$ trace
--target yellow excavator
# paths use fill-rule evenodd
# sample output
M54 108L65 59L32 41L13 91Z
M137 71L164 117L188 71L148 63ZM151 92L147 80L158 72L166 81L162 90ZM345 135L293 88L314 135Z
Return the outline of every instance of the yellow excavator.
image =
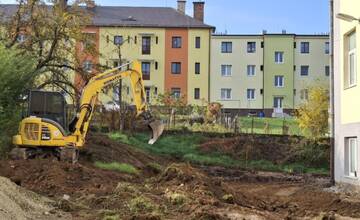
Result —
M35 91L30 92L28 99L28 116L22 120L19 126L19 133L13 137L13 144L16 146L11 153L12 157L20 159L27 159L43 155L54 154L61 160L75 163L78 159L80 149L84 147L86 137L94 110L98 94L105 88L115 83L124 78L130 78L131 85L134 103L136 107L137 115L143 118L152 130L152 137L148 143L153 145L161 135L164 129L164 125L161 121L154 118L148 109L142 76L141 65L137 60L93 76L83 89L80 101L80 107L76 115L70 124L68 130L64 129L66 122L66 113L65 109L66 103L64 95L57 92Z

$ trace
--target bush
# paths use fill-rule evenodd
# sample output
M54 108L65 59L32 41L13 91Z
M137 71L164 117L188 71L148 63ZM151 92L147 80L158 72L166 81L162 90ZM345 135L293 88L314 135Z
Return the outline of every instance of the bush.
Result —
M23 96L27 89L33 88L36 74L35 72L31 72L34 68L34 62L32 58L25 54L21 54L17 49L7 49L4 45L0 44L0 91L1 89L0 98L0 156L9 149L11 138L16 132L20 119L21 105L23 101Z
M129 207L132 213L137 213L141 212L140 213L144 212L146 213L150 213L156 210L157 208L157 206L149 199L143 196L140 196L135 198L130 201Z

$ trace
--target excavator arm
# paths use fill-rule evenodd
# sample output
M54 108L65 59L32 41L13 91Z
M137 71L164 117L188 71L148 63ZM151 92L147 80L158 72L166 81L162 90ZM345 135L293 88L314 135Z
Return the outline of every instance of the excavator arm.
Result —
M19 126L19 133L13 137L13 144L17 146L13 150L11 154L14 159L19 158L26 159L40 156L43 157L43 153L48 154L49 150L62 160L67 161L76 162L78 157L79 151L84 145L98 95L102 89L115 83L124 78L130 78L134 102L138 116L142 116L146 121L152 130L152 137L149 141L149 144L153 144L161 135L165 127L162 122L153 118L146 104L144 84L142 78L141 67L140 62L136 61L104 72L92 77L86 85L83 90L80 102L80 107L76 117L71 124L70 134L67 134L64 128L58 123L52 119L34 116L30 116L22 120ZM126 66L127 70L123 70Z
M74 129L73 130L73 135L80 136L84 141L86 136L93 113L96 100L98 95L102 90L105 87L112 85L120 80L120 79L129 78L130 80L134 103L136 107L137 116L141 116L145 119L152 131L152 137L148 143L153 144L161 135L164 129L164 125L159 120L155 120L148 109L146 102L144 85L141 72L141 64L137 61L123 65L104 72L93 77L92 77L84 88L82 94L80 101L80 107ZM126 71L122 69L127 68Z

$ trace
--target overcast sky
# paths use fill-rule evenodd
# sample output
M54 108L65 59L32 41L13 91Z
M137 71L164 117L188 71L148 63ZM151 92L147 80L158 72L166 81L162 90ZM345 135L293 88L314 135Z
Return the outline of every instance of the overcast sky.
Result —
M218 32L233 34L256 34L266 30L270 33L281 32L284 28L289 33L306 34L329 33L329 0L205 0L205 22L216 27ZM177 0L96 0L97 5L138 6L157 6L176 7ZM187 0L187 14L193 15L192 4L193 0ZM0 3L16 3L16 0L0 0Z

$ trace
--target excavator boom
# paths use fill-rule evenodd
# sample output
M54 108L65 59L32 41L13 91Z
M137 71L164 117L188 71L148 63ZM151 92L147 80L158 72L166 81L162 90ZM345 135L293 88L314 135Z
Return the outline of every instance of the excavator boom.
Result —
M153 145L162 134L164 129L164 125L161 121L154 118L149 110L146 102L146 98L143 80L142 81L141 64L137 61L108 70L102 73L98 74L91 78L84 88L81 95L79 111L69 127L70 134L67 134L65 130L56 120L30 115L22 120L19 127L19 134L13 137L13 144L17 146L14 150L14 157L26 158L31 157L44 150L55 149L60 158L74 162L77 160L78 150L84 147L86 137L94 110L96 101L99 93L106 87L112 85L121 79L128 78L130 79L134 103L136 107L137 116L144 119L152 131L152 136L148 143Z

